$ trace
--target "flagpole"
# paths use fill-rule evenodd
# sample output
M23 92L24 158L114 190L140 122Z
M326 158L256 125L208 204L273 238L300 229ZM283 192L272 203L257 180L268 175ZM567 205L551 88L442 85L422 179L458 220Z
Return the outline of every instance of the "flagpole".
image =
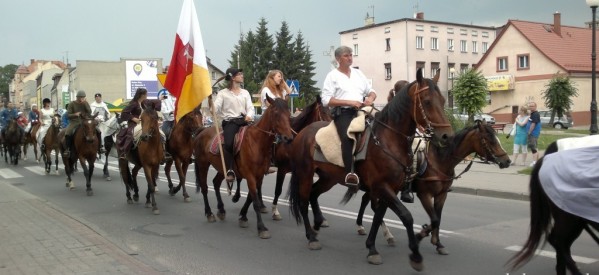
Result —
M221 161L223 169L223 175L226 175L226 169L224 157L224 153L222 145L222 142L219 136L220 134L219 125L217 117L214 108L213 100L212 96L213 95L209 96L209 105L213 119L217 138ZM222 76L212 85L212 89L213 88L221 81L226 77ZM227 183L228 195L230 196L231 194L232 184Z

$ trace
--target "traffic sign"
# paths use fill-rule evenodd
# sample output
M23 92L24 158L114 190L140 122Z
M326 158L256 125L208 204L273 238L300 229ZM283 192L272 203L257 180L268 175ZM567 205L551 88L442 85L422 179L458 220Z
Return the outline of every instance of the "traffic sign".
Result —
M290 79L286 80L287 85L289 86L291 91L290 92L289 96L292 97L298 97L299 95L299 87L300 89L299 81L297 80L288 80Z

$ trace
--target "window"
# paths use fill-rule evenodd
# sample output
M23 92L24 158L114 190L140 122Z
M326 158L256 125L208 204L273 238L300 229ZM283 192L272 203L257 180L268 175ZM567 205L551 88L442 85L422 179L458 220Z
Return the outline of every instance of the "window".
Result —
M503 56L505 57L497 57L497 71L507 71L508 69L508 61L507 57Z
M438 32L438 26L431 26L431 32Z
M438 62L431 62L431 78L433 78L437 72L438 68L439 70L440 64L439 62Z
M454 28L447 28L447 33L449 34L453 34L454 32Z
M424 72L425 66L425 62L419 61L416 62L416 67L417 71L419 69L423 69L423 74Z
M416 31L424 31L424 25L416 25Z
M487 38L489 37L489 32L487 31L483 31L482 33L482 37Z
M354 44L353 47L353 54L354 56L358 56L359 50L358 44Z
M431 38L431 49L434 50L438 50L439 48L438 38Z
M469 67L469 64L460 64L460 74L463 74L467 72Z
M518 70L522 70L531 68L530 67L529 62L529 54L522 54L517 56L518 58Z
M385 78L386 80L390 80L392 78L391 63L384 63L385 73Z
M416 39L416 48L419 49L423 49L423 37L421 36L417 36Z
M454 79L456 71L455 70L455 64L453 63L448 63L448 69L447 71L448 75L448 79ZM453 73L450 71L454 70L454 72Z
M217 79L216 74L216 73L217 72L213 71L212 70L211 75L212 80L216 80Z
M448 51L454 51L454 43L453 39L448 39L447 42L448 47Z
M390 33L390 27L385 27L384 32L385 33Z
M487 52L488 48L488 42L482 42L482 52L483 54Z
M467 35L467 29L460 29L460 35Z
M464 40L459 41L461 42L461 52L465 53L466 51L467 53L467 42L468 41Z
M472 29L471 34L473 37L477 37L478 35L478 31L477 30L473 30Z
M478 53L478 50L477 41L472 41L472 52L474 53Z
M358 34L356 33L354 33L352 37L352 39L355 39L353 40L358 39Z
M385 39L386 43L386 51L390 51L391 49L390 42L390 38L387 38Z

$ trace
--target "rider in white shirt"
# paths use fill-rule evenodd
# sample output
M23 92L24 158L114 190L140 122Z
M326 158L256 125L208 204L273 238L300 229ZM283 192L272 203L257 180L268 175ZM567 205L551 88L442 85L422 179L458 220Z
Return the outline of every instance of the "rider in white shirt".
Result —
M95 96L95 101L90 104L91 112L92 110L92 115L96 115L97 114L96 118L95 118L98 123L98 124L102 123L106 121L110 118L110 112L106 104L106 103L103 102L101 93L96 93ZM97 129L101 133L100 148L100 153L104 153L105 152L104 147L104 134L98 126Z

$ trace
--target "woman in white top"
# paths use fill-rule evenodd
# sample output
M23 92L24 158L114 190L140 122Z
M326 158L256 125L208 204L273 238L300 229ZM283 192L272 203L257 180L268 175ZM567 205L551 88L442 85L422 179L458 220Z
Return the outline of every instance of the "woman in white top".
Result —
M243 74L241 69L233 68L229 68L226 72L225 80L229 81L227 88L219 91L214 104L216 112L222 120L222 125L224 137L224 143L223 154L225 161L226 178L227 182L233 182L235 179L235 173L233 172L234 160L234 138L240 127L246 125L253 120L254 112L253 104L249 92L240 87L244 80Z
M40 144L42 151L44 150L43 145L43 140L46 134L46 133L52 122L52 119L55 114L55 112L51 107L51 100L48 98L44 98L42 102L42 106L43 106L40 110L40 117L39 119L41 123L41 125L37 133L37 140L38 144Z
M269 104L266 99L266 94L268 94L272 99L279 98L287 100L287 96L290 92L290 89L284 80L284 74L279 70L270 70L262 86L260 100L261 98L262 113L267 109Z

